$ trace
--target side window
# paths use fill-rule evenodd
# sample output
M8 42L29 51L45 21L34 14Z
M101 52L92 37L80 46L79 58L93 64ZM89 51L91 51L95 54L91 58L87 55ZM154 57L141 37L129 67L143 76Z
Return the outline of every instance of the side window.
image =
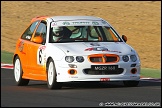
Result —
M35 29L39 21L35 21L37 22L32 23L26 30L23 34L21 38L26 40L30 40Z
M110 28L106 28L104 27L103 29L106 35L107 40L110 41L118 41L118 39Z
M43 43L45 43L47 30L46 22L41 22L38 27L38 28L35 33L34 37L38 36L42 36L43 38Z

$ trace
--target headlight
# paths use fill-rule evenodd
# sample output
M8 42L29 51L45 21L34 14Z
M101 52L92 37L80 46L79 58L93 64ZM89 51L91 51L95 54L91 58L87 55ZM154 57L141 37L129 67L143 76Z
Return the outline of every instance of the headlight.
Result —
M84 60L85 59L81 56L77 56L76 59L77 62L83 62Z
M129 61L129 57L127 55L123 55L122 59L123 59L124 62L128 62Z
M66 56L65 59L66 62L70 63L74 61L74 57L72 56Z
M130 57L131 61L135 62L137 59L136 55L130 55Z

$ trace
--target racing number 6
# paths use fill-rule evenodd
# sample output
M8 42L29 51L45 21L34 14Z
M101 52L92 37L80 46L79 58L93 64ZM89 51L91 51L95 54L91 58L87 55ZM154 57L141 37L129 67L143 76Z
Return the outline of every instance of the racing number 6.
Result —
M39 63L42 64L42 49L40 49L39 54Z

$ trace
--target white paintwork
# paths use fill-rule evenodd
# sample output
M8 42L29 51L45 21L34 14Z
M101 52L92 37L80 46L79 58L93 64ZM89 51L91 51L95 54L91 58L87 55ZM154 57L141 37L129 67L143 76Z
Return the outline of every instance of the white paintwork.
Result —
M103 42L97 43L102 47L108 48L111 51L85 51L86 48L94 47L93 46L89 44L93 42L79 42L73 43L75 42L71 43L51 43L47 44L45 51L46 51L46 60L48 57L52 57L53 61L54 59L57 75L57 82L77 81L100 81L101 78L110 78L110 81L132 80L139 80L140 78L140 61L138 57L138 60L136 62L132 62L130 61L126 63L127 62L122 61L122 55L129 55L134 54L137 56L138 56L134 50L129 46L123 42L120 42L116 43L112 42L108 43L109 42ZM120 56L120 59L118 63L116 63L120 68L124 68L124 72L122 74L118 75L85 75L82 70L86 68L89 68L93 65L95 65L87 60L87 56L91 54L116 54ZM65 57L66 55L69 56L75 56L73 57L79 56L83 56L85 61L82 63L78 63L76 60L72 63L68 63L65 61ZM71 68L67 65L69 64L74 64L78 67L74 69L77 70L77 74L75 75L69 75L67 71ZM133 68L136 68L138 72L135 74L131 74L130 70ZM130 67L131 63L132 64L135 63L137 64L136 67ZM100 64L94 64L97 65L102 65Z
M54 26L59 25L63 26L63 22L68 21L69 21L70 25L76 25L72 22L79 22L81 21L90 22L86 25L92 25L92 21L97 21L99 24L99 26L110 26L110 24L102 19L97 17L85 16L55 16L47 19L47 32L48 30L46 43L45 45L46 47L43 51L42 56L44 61L38 64L42 65L46 65L47 60L50 56L54 61L54 63L56 68L57 78L57 82L81 81L100 81L101 78L107 78L111 80L109 81L115 81L134 80L139 80L140 78L140 66L141 66L139 57L135 50L130 46L124 42L78 42L58 43L48 43L49 28L50 24L49 22L56 21L51 25ZM114 75L88 75L84 74L83 69L90 68L91 68L91 65L94 65L94 63L89 62L87 58L87 56L93 54L115 54L119 56L120 58L119 62L115 63L112 64L114 65L118 65L119 68L123 68L124 70L122 74ZM74 57L78 56L82 56L84 57L84 61L85 62L79 63L75 60L71 63L66 62L65 60L65 56L74 56ZM122 60L122 56L125 55L131 55L133 54L137 56L137 61L135 62L130 62L132 61L125 62ZM77 75L69 75L67 70L71 69L68 64L73 64L77 66L77 68L73 68L77 71ZM91 47L99 47L97 51L85 51L85 49L89 48L93 48ZM132 68L136 68L138 73L134 74L130 72ZM109 50L107 51L100 51L99 52L100 48L106 48ZM130 65L135 63L137 65L134 67L130 67ZM104 64L97 64L95 63L95 65L106 65ZM102 23L102 21L106 22L107 23ZM80 26L84 24L79 24ZM113 65L111 64L106 64L109 65Z

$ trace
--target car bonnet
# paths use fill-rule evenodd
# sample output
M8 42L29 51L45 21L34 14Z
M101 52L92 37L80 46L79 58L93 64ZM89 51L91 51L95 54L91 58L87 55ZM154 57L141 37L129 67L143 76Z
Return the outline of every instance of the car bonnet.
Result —
M100 54L104 53L105 54L115 54L120 55L133 54L135 53L134 49L125 43L123 42L73 42L71 43L59 43L55 44L55 46L62 50L66 55L84 55L97 54L101 53Z

